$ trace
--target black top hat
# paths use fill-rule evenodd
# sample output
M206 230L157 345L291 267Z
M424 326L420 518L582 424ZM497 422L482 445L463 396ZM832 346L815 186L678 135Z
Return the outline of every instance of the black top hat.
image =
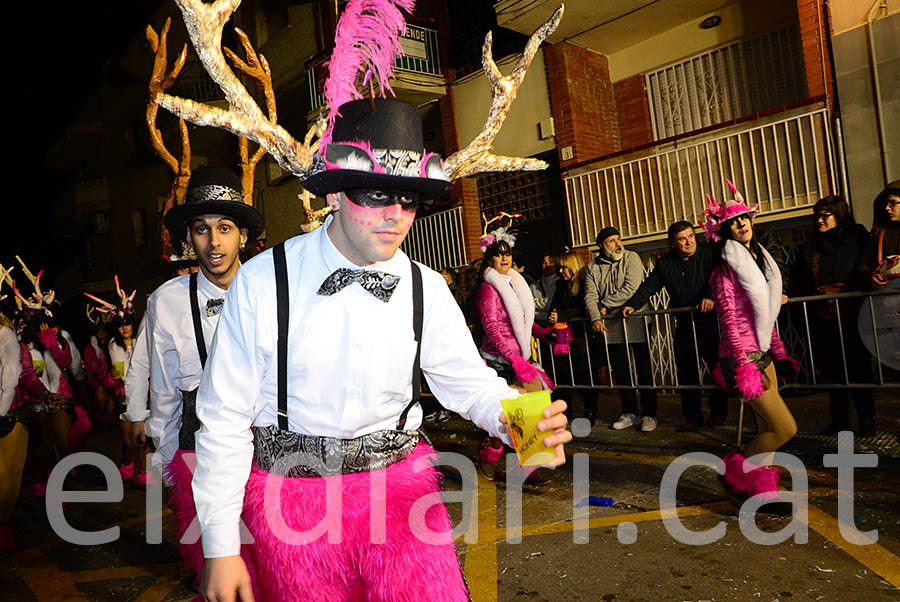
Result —
M397 100L377 98L352 101L341 105L329 140L314 159L314 164L303 184L304 188L319 196L334 192L357 188L370 188L418 192L427 200L433 200L449 190L451 182L443 170L438 154L425 152L422 131L421 117L416 107Z
M199 215L213 214L230 216L239 227L248 229L248 241L254 241L264 230L264 218L257 210L243 201L240 179L233 171L224 168L210 167L203 167L193 170L190 177L184 203L174 207L165 214L164 223L174 239L181 241L185 239L189 220Z

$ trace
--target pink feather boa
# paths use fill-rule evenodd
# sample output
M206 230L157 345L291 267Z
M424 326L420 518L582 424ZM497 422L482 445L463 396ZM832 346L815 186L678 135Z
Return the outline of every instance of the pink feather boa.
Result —
M312 593L323 600L402 600L414 602L464 601L469 599L451 535L450 519L446 507L436 497L441 489L441 475L433 465L435 453L432 447L421 441L407 458L382 470L320 478L285 478L271 475L254 466L247 483L244 506L244 519L256 543L251 548L259 574L270 578L260 579L258 600L306 601ZM326 514L326 489L329 485L341 491L341 504L333 514ZM329 543L328 532L341 535L338 543ZM310 532L315 534L304 538L297 532Z
M181 543L181 539L196 520L196 512L191 483L196 463L195 451L178 449L172 461L165 468L166 476L172 484L172 494L169 500L169 505L173 509L179 553L185 566L195 574L195 585L199 587L204 563L204 558L201 541L199 537L199 523L195 524L196 542ZM255 600L262 600L258 592L257 574L247 545L241 545L241 554L251 578L251 584Z

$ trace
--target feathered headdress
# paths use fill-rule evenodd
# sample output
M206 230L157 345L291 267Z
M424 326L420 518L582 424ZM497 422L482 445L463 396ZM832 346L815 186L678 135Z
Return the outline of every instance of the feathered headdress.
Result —
M382 97L386 97L385 90L394 94L389 81L393 78L393 67L397 58L404 54L399 38L406 32L406 21L400 9L411 15L415 6L415 0L350 0L342 13L335 35L335 43L331 58L327 63L329 74L324 86L324 93L329 112L326 129L320 141L320 149L324 148L331 140L332 131L341 106L347 102L363 98L356 85L361 74L361 86L368 86L373 92L376 81Z
M512 222L515 218L521 217L521 214L511 214L502 212L488 221L484 213L482 213L482 218L485 223L482 235L479 240L480 249L485 252L489 246L499 241L506 242L511 248L515 245L517 233L511 230ZM493 223L504 219L508 219L507 225L499 227L488 233L488 227Z
M41 269L35 277L17 254L15 257L21 266L24 273L34 287L34 291L31 296L27 298L20 293L15 282L7 275L8 280L11 284L14 292L18 309L26 314L33 314L42 311L51 317L50 305L54 302L55 297L55 293L52 289L47 293L43 293L40 287L40 282L43 272Z
M96 311L106 315L109 319L123 322L128 318L134 318L133 301L137 290L133 290L131 294L126 296L119 283L117 274L114 279L119 300L117 305L105 301L89 293L85 292L83 294L92 300L97 304ZM89 308L88 314L89 320L91 317L91 313Z
M721 238L719 232L723 223L739 215L747 214L751 219L760 212L758 202L752 209L747 205L743 197L730 180L725 179L735 199L728 199L720 206L711 194L706 194L708 209L702 211L707 221L698 223L705 231L707 241L718 242Z

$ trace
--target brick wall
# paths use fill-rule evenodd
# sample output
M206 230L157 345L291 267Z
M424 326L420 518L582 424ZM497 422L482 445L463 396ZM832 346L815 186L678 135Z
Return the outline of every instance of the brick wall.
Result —
M456 180L450 190L449 194L454 206L463 205L463 226L467 257L471 260L483 255L479 247L479 238L482 232L481 219L481 212L476 181L472 178L461 178ZM452 87L448 87L447 94L439 100L444 140L445 158L459 150L460 146L455 119L455 108ZM449 69L444 71L447 78L451 82L452 73Z
M826 36L830 36L832 32L823 30L826 25L823 0L796 0L797 4L798 21L801 39L806 76L808 93L809 97L825 95L833 102L834 98L834 84L830 59L828 53Z
M570 145L573 151L573 158L564 162L560 153L560 167L564 169L571 164L592 159L616 151L620 148L615 99L610 79L607 57L564 42L545 47L544 51L549 83L551 107L555 124L558 151Z
M626 150L647 143L652 142L653 138L649 104L646 89L646 81L643 74L637 74L613 84L621 149Z

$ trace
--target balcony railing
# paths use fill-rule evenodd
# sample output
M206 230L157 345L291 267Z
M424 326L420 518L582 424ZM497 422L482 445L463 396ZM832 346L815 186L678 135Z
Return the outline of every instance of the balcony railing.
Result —
M462 207L456 208L415 219L408 235L400 247L410 258L437 270L447 267L457 268L468 264L464 236Z
M441 77L441 72L438 48L438 31L414 25L407 24L406 34L400 39L405 55L397 59L395 63L395 68L398 73L398 79L402 79L402 72ZM324 106L325 100L323 87L324 77L327 72L320 65L309 69L305 75L304 85L310 111L314 111Z
M572 247L592 245L597 232L605 226L617 226L623 238L637 238L662 234L672 222L683 219L697 224L706 205L705 194L712 193L720 201L731 196L723 179L731 179L751 205L759 201L762 213L784 212L813 205L821 197L832 193L835 170L827 109L819 109L712 137L693 137L652 149L653 155L628 160L564 178Z

